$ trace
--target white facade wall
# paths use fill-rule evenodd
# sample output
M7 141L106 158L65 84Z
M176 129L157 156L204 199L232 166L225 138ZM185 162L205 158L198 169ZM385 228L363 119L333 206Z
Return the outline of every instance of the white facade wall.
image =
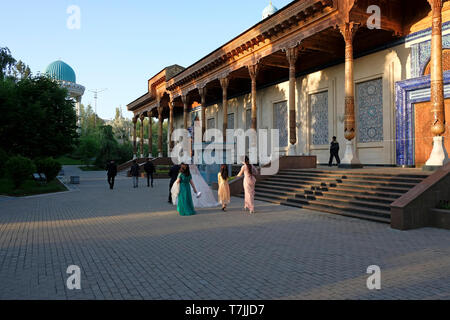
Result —
M341 147L340 156L343 157L345 147L344 128L344 107L345 95L344 84L345 78L344 63L326 69L297 78L296 85L296 109L297 137L296 152L300 155L317 155L319 163L327 163L329 156L329 145L332 137L336 136ZM378 142L358 143L356 138L354 139L360 160L363 164L395 164L395 82L409 78L411 73L410 62L410 49L402 45L362 57L354 61L354 78L355 86L362 82L381 78L382 88L382 115L383 141ZM258 121L258 129L274 129L274 104L288 99L289 82L287 81L257 91ZM312 144L311 108L310 101L311 94L318 93L328 91L328 143L321 145ZM247 114L245 110L251 108L251 94L234 98L228 101L228 113L234 113L234 128L245 128ZM221 103L206 107L206 120L214 118L215 128L222 129L223 118ZM174 128L183 128L183 122L182 115L175 118ZM356 119L358 119L358 105L357 92L355 87L355 105ZM281 148L280 153L286 153L288 148Z

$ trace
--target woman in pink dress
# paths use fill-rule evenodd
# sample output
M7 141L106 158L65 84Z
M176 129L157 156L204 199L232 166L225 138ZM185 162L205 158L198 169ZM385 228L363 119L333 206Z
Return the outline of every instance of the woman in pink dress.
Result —
M244 210L248 209L252 215L254 212L254 203L255 187L257 170L249 163L249 158L245 156L245 161L237 177L244 175L244 180L243 184L245 193L245 203Z

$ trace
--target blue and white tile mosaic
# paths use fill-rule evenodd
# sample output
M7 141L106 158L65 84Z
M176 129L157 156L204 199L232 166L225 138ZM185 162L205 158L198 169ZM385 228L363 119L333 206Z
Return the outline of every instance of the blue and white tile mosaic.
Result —
M381 78L357 84L356 89L357 94L356 98L358 111L358 120L357 124L358 132L357 136L360 143L379 142L383 141L383 103L382 82Z
M312 94L310 95L311 117L311 141L312 145L327 145L329 142L328 119L328 91Z
M288 145L288 114L287 101L282 101L284 102L275 103L274 106L274 116L273 114L274 122L274 128L279 130L279 147L287 147Z

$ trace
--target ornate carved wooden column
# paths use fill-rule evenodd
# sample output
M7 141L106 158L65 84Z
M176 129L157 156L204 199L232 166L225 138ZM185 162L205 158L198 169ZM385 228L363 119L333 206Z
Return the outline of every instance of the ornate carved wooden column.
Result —
M149 158L153 158L153 152L152 154L153 144L153 134L152 127L153 121L150 109L147 113L148 115L149 121L148 136L148 140Z
M226 131L228 127L228 100L227 93L229 82L229 77L225 77L220 79L219 78L222 89L222 98L223 118L223 142L226 142Z
M206 98L207 88L205 87L201 88L198 88L201 99L201 114L202 136L202 140L203 142L205 132L206 130Z
M133 159L136 159L137 157L137 123L138 117L136 116L132 118L133 126Z
M431 111L433 115L433 122L431 125L431 131L434 135L433 142L433 148L429 159L424 168L426 170L432 170L442 166L450 161L446 152L442 135L445 133L445 109L444 100L443 77L442 52L442 12L443 0L428 0L429 3L432 9L432 27L431 50L431 60L430 64L431 68Z
M145 118L144 114L141 114L139 118L141 120L140 125L140 157L143 158L144 156L144 122Z
M158 120L159 124L158 137L158 153L159 151L158 157L163 157L163 107L158 104Z
M296 100L295 96L296 78L296 62L298 58L298 47L294 47L292 48L288 48L285 50L287 59L289 63L289 141L290 145L289 146L288 155L296 155L295 147L296 142L297 144L296 121Z
M173 100L170 100L169 103L169 151L171 152L174 146L174 142L172 141L172 137L174 129L174 125L173 120L174 122L173 113L174 104L173 106Z
M362 166L357 156L354 144L352 140L356 137L354 91L354 87L353 42L354 36L359 26L357 23L351 22L346 22L339 26L340 31L344 38L345 42L345 112L344 135L347 140L346 148L344 157L342 160L340 167L349 168L361 168Z
M257 130L257 114L256 93L256 79L258 74L259 68L259 64L257 63L253 65L249 65L248 68L251 80L251 118L252 116L251 123L251 128L255 130Z
M183 115L184 123L184 129L187 130L188 128L188 102L187 95L182 95L181 97L183 104L184 111Z

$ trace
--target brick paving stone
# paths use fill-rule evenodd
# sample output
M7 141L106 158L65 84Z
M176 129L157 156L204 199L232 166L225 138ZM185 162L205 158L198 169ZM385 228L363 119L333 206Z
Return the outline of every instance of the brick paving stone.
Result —
M243 199L234 198L226 214L216 209L200 209L195 217L179 217L173 206L167 203L168 180L159 180L156 188L132 188L130 178L118 176L115 190L109 190L104 173L78 171L73 167L65 167L67 175L80 174L81 184L67 193L18 199L0 198L0 299L308 299L450 299L450 231L428 228L404 232L393 230L387 225L323 213L257 202L257 215L252 216L242 213ZM366 268L374 264L380 266L382 271L382 290L370 292L366 286ZM67 267L72 264L80 266L82 291L66 289Z

